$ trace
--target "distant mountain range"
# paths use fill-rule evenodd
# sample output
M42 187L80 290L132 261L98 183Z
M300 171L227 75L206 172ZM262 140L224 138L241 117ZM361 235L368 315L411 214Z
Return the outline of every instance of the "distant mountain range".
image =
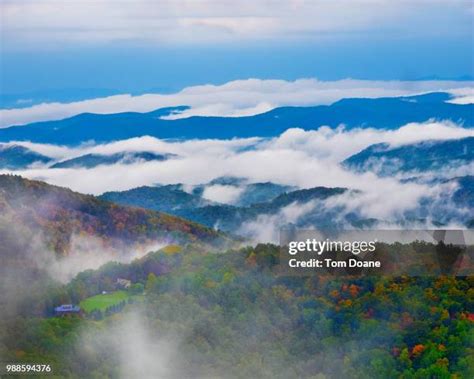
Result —
M430 119L448 120L461 123L468 127L474 127L474 104L463 105L448 103L450 95L446 93L431 93L424 95L394 98L360 99L345 99L328 106L300 107L283 107L258 115L243 117L202 117L198 116L172 120L162 118L167 115L185 110L187 107L164 108L148 113L136 113L130 112L104 115L86 113L62 120L42 122L0 129L0 141L29 141L43 143L75 145L91 140L102 143L147 135L167 139L215 138L220 139L254 137L271 137L279 135L287 129L298 127L307 130L313 130L325 125L334 128L342 124L349 128L362 127L372 127L380 129L394 129L410 122L424 122Z
M288 206L295 204L303 205L313 201L323 201L330 197L344 193L347 189L337 188L315 187L317 188L298 190L282 194L269 201L251 204L246 206L220 205L210 205L193 209L180 209L175 212L176 215L195 221L204 225L211 226L223 231L234 232L238 231L245 223L252 222L258 222L259 216L276 216ZM331 218L327 218L328 212L310 212L311 220L306 217L298 217L293 221L286 220L282 215L281 220L281 227L286 226L289 222L294 223L300 226L309 225L320 228L335 227L336 225Z
M430 171L438 171L443 169L454 168L474 162L474 136L455 140L427 141L399 146L391 147L389 144L383 143L372 145L345 160L343 166L357 172L371 171L380 176L393 176L400 173L405 173L409 172L414 174Z
M210 186L212 182L198 187L190 192L185 192L181 184L151 187L141 187L126 191L104 193L100 198L129 206L134 206L166 212L227 232L236 233L247 222L257 222L262 217L275 217L280 220L282 226L290 224L300 227L332 228L373 227L379 222L384 222L388 220L368 219L353 211L348 213L343 206L327 206L326 200L344 194L356 197L359 192L343 188L331 188L321 187L299 190L291 188L284 191L284 186L280 187L280 194L276 195L275 189L278 185L271 183L262 183L250 184L243 193L248 192L247 199L251 199L253 190L261 194L259 200L254 202L247 200L242 202L239 198L233 205L211 202L202 198L203 188ZM441 226L454 222L466 225L473 221L462 212L458 212L448 205L453 202L452 206L458 209L470 209L474 207L474 177L466 176L443 181L437 181L437 184L454 183L457 187L455 191L437 200L441 204L432 210L432 199L428 197L422 200L419 206L408 212L399 222L408 225L412 223L422 223L428 219ZM286 208L293 206L302 210L308 204L308 209L293 217L288 217ZM213 183L240 183L229 178L219 178Z
M201 197L205 196L205 192L206 188L214 188L222 186L229 186L242 189L235 200L231 203L236 206L247 206L258 203L270 201L278 196L290 191L296 190L298 187L277 184L269 182L261 183L247 183L247 179L243 178L224 176L215 179L206 184L198 185L193 187L191 193Z
M339 195L348 190L341 188L333 188L319 187L308 189L296 190L292 187L282 186L272 183L255 183L246 185L241 198L237 199L233 205L210 202L202 198L203 191L206 187L213 186L217 183L237 183L229 178L220 178L205 185L196 187L191 193L183 191L181 185L172 185L152 187L143 187L121 192L111 192L105 193L99 197L108 200L125 205L142 207L170 213L226 232L235 233L244 223L254 221L260 216L271 216L276 215L286 207L292 204L305 204L312 201L323 201L329 197ZM329 212L314 212L307 218L301 218L301 223L310 222L321 227L330 225L333 220L327 217ZM283 225L286 220L282 220Z
M17 145L0 145L0 169L15 170L19 170L28 168L32 166L37 166L53 168L92 168L103 165L124 164L131 164L140 162L159 161L164 161L177 156L173 154L159 154L145 151L131 152L122 152L111 154L88 154L54 163L54 159L33 151L25 147Z
M46 164L52 161L52 158L42 155L22 146L16 145L4 145L0 144L0 169L5 169L12 170L23 169L34 164Z
M129 164L141 161L163 161L168 159L174 155L168 154L157 154L149 152L123 152L109 155L99 154L88 154L56 163L51 166L51 168L93 168L102 165L111 165L119 163L122 164Z
M120 192L107 192L100 196L101 199L111 201L119 204L144 208L166 212L172 214L178 210L185 209L193 209L203 207L214 203L206 200L199 195L186 192L183 190L181 185L166 185L164 186L158 186L154 187L144 186L129 190Z
M295 187L279 185L272 183L244 183L243 178L223 177L214 180L204 185L199 185L186 192L181 184L150 187L145 186L126 191L105 193L99 198L130 206L135 206L170 213L212 227L218 226L222 231L234 232L244 222L263 213L273 213L296 200L298 191L287 194L290 190L294 191ZM203 197L207 188L215 188L215 186L228 187L242 187L242 191L232 205L224 204L208 200ZM308 200L313 197L321 197L323 191L315 191L312 194L308 193L301 199Z
M459 205L470 209L474 209L474 176L465 176L463 177L455 178L448 181L449 182L454 182L458 185L458 189L456 191L453 195L453 200ZM474 214L472 215L473 223L474 221ZM473 226L474 227L474 222Z
M163 239L170 242L198 241L208 243L222 243L229 239L212 228L233 234L250 235L248 228L297 226L301 228L314 227L322 229L343 228L376 227L379 222L383 223L388 220L367 219L354 211L348 211L341 203L328 201L342 195L357 198L360 192L348 189L320 187L282 192L286 187L271 183L243 184L237 180L240 186L249 186L243 204L238 198L233 206L205 200L202 195L210 184L195 187L196 191L185 192L180 185L172 185L152 187L142 187L127 191L106 193L99 197L80 194L67 189L10 175L0 175L0 224L25 227L42 233L52 248L59 254L67 254L73 235L84 235L97 237L109 244L145 244L151 241ZM442 197L434 200L428 197L422 200L418 207L405 213L400 219L400 226L429 220L436 225L446 225L453 222L469 227L474 225L474 217L468 210L474 208L474 176L465 176L445 181L444 184L454 184L456 188ZM229 178L220 178L213 183L233 183ZM252 203L252 190L257 192L259 201Z

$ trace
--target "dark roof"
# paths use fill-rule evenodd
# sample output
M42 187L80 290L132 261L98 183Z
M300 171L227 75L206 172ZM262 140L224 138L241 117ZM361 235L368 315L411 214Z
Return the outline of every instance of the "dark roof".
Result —
M75 305L69 304L64 304L60 306L54 308L55 310L55 312L78 312L80 311L80 307Z

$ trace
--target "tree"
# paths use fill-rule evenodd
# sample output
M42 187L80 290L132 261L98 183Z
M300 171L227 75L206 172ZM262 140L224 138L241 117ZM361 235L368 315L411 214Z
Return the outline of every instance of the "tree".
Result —
M158 281L158 280L155 274L153 273L149 273L147 279L146 283L145 288L147 292L152 292L154 289Z
M129 290L132 295L137 295L143 293L145 288L143 284L141 283L136 283L132 285L131 284L130 290Z

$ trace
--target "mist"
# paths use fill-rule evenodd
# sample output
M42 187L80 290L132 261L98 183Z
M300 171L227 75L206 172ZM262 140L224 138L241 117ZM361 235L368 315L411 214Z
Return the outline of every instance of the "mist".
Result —
M296 226L301 229L316 229L321 226L344 230L351 230L355 228L348 219L348 215L362 219L376 219L365 227L361 226L359 228L383 230L391 230L416 229L425 230L438 229L442 223L444 229L465 229L465 223L472 219L472 208L468 205L461 205L453 200L453 195L458 189L458 184L454 182L446 182L424 187L424 194L414 193L413 201L405 206L397 206L396 202L385 201L378 193L350 191L321 200L314 200L306 202L294 202L283 208L275 214L261 214L254 219L244 222L235 233L246 237L254 244L266 242L278 244L280 239L280 230L291 225Z
M376 219L391 225L397 225L407 219L423 219L424 227L429 227L430 220L436 222L442 220L448 225L460 223L468 218L470 210L459 208L450 197L456 189L455 185L442 182L461 176L474 175L474 164L446 163L442 170L417 172L399 172L389 177L378 177L376 168L366 172L353 172L340 165L343 160L374 144L386 143L394 147L425 141L441 141L474 136L474 131L451 122L429 121L425 123L410 123L396 130L381 130L370 128L347 130L344 126L334 129L323 127L308 132L297 128L288 130L278 137L266 139L258 138L223 140L203 140L169 141L148 137L135 138L104 144L89 143L74 148L21 142L17 143L35 151L53 157L58 161L86 154L112 154L120 152L148 151L163 154L174 154L166 161L137 162L130 164L103 165L88 169L84 168L53 169L45 167L14 171L25 177L44 181L83 193L100 194L107 191L121 191L148 185L181 184L183 189L189 190L198 185L204 186L203 199L223 204L236 204L247 183L271 182L303 189L321 186L346 188L351 190L342 195L330 197L322 204L295 204L293 210L308 209L307 213L322 213L329 209L332 222L344 224L344 215L354 213L365 219ZM91 268L110 259L122 259L120 253L110 252L91 238L85 249L78 248L79 262L75 262L73 253L70 259L73 264L52 264L60 278L68 278L76 272L68 267ZM290 215L290 208L277 215L263 216L241 226L237 232L252 239L261 238L265 241L275 241L275 232L282 224L302 222ZM229 185L207 184L213 180L225 176L242 177L243 184ZM93 252L90 266L84 258L84 250ZM136 252L127 252L122 256L136 256ZM75 242L80 246L85 244L78 238Z
M101 238L89 235L72 234L71 238L69 251L66 256L57 257L54 253L50 253L37 259L38 266L47 271L49 275L62 283L67 283L80 272L89 269L96 269L108 262L112 262L128 263L143 256L149 252L159 250L168 244L165 242L151 242L144 245L136 245L105 242Z
M124 379L143 378L165 378L169 379L182 377L180 373L180 365L184 362L184 357L178 350L178 337L169 331L163 330L156 330L148 319L143 315L142 311L136 309L113 317L101 329L85 327L81 332L74 350L76 354L76 365L83 367L94 367L96 363L111 362L107 367L110 371L100 374ZM140 308L136 304L134 308Z

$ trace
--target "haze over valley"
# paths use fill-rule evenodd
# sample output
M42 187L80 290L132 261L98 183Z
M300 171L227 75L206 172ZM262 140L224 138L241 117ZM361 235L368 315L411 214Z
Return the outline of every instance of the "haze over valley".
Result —
M241 0L237 1L125 0L0 0L0 376L132 379L233 378L376 379L474 379L474 34L471 1L341 0Z

